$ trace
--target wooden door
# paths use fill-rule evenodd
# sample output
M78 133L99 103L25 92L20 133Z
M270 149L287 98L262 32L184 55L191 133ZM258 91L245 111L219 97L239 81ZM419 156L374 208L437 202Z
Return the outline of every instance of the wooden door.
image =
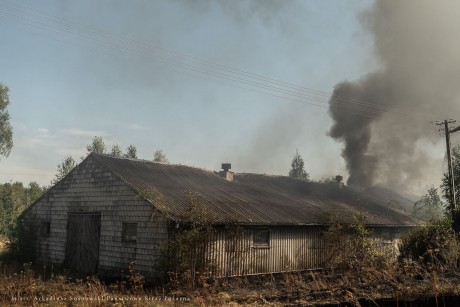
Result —
M69 213L68 217L67 232L67 241L66 245L65 266L74 272L85 274L92 274L97 273L99 256L100 226L101 216L100 218L100 213Z

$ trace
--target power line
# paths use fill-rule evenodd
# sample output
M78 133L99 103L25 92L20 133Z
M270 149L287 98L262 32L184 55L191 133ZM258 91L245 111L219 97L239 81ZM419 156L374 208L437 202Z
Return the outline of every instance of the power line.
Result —
M317 97L313 97L309 96L301 95L278 88L271 86L267 86L266 84L262 84L248 80L239 78L235 78L234 76L225 75L218 72L206 70L205 71L201 70L193 69L195 68L190 66L186 67L182 65L177 65L177 63L169 63L186 69L190 69L199 72L209 73L213 73L219 77L232 81L248 84L248 85L261 88L267 90L280 92L282 94L295 95L301 98L312 100L320 101L324 103L324 100L320 99ZM54 29L50 29L48 25L44 25L43 23L38 24L42 29L44 26L48 29L59 34L64 34ZM113 47L117 47L116 45L110 44L106 41L100 41L100 42L106 45ZM21 16L7 12L1 11L2 13L12 15L17 18L21 18ZM363 110L367 111L367 114L374 111L371 109L363 109ZM403 112L404 115L414 115L411 113ZM372 108L379 108L379 106L372 106ZM32 22L29 18L28 23ZM171 60L169 59L163 59L161 60ZM18 21L23 21L22 19ZM76 37L80 39L80 37Z
M220 64L196 57L157 46L109 31L102 29L97 29L78 22L67 19L57 15L46 13L32 7L16 3L9 0L4 0L4 1L33 11L37 15L44 17L51 17L58 22L76 27L85 31L89 31L98 35L102 34L112 38L122 39L145 47L167 53L172 55L174 59L186 60L190 60L216 68L221 70L225 70L274 84L283 86L298 91L305 91L311 94L322 96L330 97L332 93L329 93L300 86L249 72L243 70ZM403 112L404 115L419 115L427 118L427 115L421 113L411 112L398 108L390 108L367 103L361 100L353 99L341 96L336 96L335 99L340 101L353 103L359 105L386 111L390 110Z
M331 94L266 77L245 71L166 49L105 30L98 29L55 15L43 12L34 8L7 0L3 0L3 6L20 12L19 14L0 10L0 14L6 17L50 32L84 41L96 42L117 52L123 51L153 58L157 61L179 68L203 74L207 76L211 75L218 78L238 84L243 88L249 87L257 92L287 100L305 103L317 106L328 107L327 103ZM381 106L336 95L335 100L342 107L355 114L378 118L383 112L390 112L408 117L412 119L425 121L432 118L430 116L401 109ZM64 29L57 30L55 26L46 22L50 21L65 25ZM45 21L37 21L23 14L31 14L40 18L45 18ZM74 33L73 28L84 32ZM320 105L308 101L320 102Z

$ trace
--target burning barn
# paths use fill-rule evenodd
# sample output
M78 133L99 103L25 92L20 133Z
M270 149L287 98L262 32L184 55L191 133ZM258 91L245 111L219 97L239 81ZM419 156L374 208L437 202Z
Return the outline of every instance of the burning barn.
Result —
M202 256L213 265L213 274L217 276L229 276L321 268L324 262L327 248L322 237L327 217L331 215L349 217L363 209L367 217L366 222L375 237L391 250L395 248L400 234L416 224L413 219L400 210L399 206L412 203L396 194L381 194L383 190L368 190L364 192L330 183L305 182L282 176L231 173L229 164L224 165L225 169L218 173L181 165L173 165L134 159L120 158L92 153L63 179L23 213L24 224L35 236L34 244L36 261L46 264L63 265L74 271L78 271L86 274L120 272L134 262L138 270L147 276L154 276L161 272L162 245L199 218L205 218L216 231ZM230 235L228 225L237 225L245 233L236 240ZM191 216L191 204L199 208L200 217Z

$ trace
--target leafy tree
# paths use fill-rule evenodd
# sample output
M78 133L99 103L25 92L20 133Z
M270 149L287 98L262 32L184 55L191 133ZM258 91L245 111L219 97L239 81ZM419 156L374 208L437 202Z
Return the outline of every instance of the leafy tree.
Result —
M9 122L10 117L7 109L9 102L8 87L7 87L0 83L0 156L8 157L10 153L13 146L13 135L12 128Z
M400 258L404 258L423 261L423 263L440 264L443 266L443 270L449 269L450 265L458 269L458 240L449 219L445 219L443 220L434 222L415 228L409 232L402 235L401 240L399 244Z
M418 218L427 219L431 222L441 221L445 218L446 208L446 204L442 200L438 193L438 189L432 186L428 189L426 194L422 196L420 200L414 203L413 212L413 216Z
M31 182L28 187L24 187L22 182L16 182L14 183L10 183L0 184L0 235L3 236L11 237L14 232L18 216L32 203L40 197L46 189L41 187L35 182Z
M93 152L101 154L104 154L106 151L106 147L104 142L103 141L102 137L95 136L92 141L91 144L87 145L86 150L87 148L87 153L89 154Z
M43 193L47 190L46 187L40 187L38 183L36 182L30 182L27 190L26 191L26 203L29 205L39 198Z
M122 152L121 148L118 144L114 144L112 147L110 155L117 157L121 157L122 156Z
M169 163L169 161L163 151L161 149L154 152L154 158L153 160L154 162Z
M133 145L129 145L127 149L127 151L125 155L124 155L126 158L130 158L137 159L137 150L135 146Z
M71 156L67 156L62 162L63 163L58 164L58 171L51 183L53 185L60 181L62 179L76 166L76 162L75 161Z
M304 162L297 149L293 159L291 163L291 169L289 172L289 176L293 178L305 181L309 181L309 174L305 171L304 166Z

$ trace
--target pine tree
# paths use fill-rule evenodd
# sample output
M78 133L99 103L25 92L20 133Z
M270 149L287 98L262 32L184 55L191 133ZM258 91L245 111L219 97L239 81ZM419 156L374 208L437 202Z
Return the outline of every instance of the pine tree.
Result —
M304 166L304 162L298 151L297 149L291 164L291 169L289 172L289 176L293 178L305 181L309 181L309 174L305 171Z

